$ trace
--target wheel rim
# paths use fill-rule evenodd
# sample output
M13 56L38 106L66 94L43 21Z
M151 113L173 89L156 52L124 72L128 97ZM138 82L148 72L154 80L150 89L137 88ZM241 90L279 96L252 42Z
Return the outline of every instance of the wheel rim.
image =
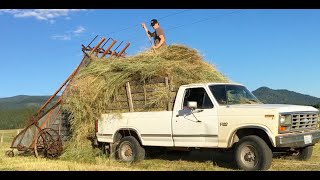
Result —
M252 168L256 166L258 164L259 158L257 157L258 155L256 148L252 147L254 146L248 145L243 147L240 154L242 163L247 167Z
M120 151L121 157L123 161L129 162L133 161L134 156L133 155L133 150L130 144L126 143L124 143L121 147Z
M35 151L35 156L38 157L42 157L53 158L57 157L61 155L63 149L61 140L59 135L55 130L48 128L46 128L39 132L38 138L36 140L34 149Z
M44 134L40 134L36 142L35 147L35 153L36 157L45 157L45 151L46 147L44 146L46 146L44 142L45 140L46 139Z

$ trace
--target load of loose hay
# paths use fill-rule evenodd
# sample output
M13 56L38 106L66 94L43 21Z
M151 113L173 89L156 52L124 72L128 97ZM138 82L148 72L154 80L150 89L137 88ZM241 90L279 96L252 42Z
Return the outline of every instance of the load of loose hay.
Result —
M82 68L74 78L67 89L63 98L63 109L71 113L70 124L71 125L72 137L63 156L64 157L71 157L76 159L96 155L96 152L88 153L89 145L87 138L94 136L94 122L99 118L102 113L119 112L123 112L123 109L118 111L110 111L114 106L120 107L128 102L123 102L117 101L127 82L135 82L134 88L153 88L154 91L148 94L148 100L142 101L144 108L136 109L134 111L164 110L162 107L172 99L172 92L165 86L148 84L153 78L166 77L170 78L170 86L176 88L184 84L206 82L228 82L229 80L212 65L205 62L202 56L195 50L182 45L171 45L156 51L156 54L151 50L132 56L120 59L118 58L106 58L104 59L92 58L90 64L86 67Z

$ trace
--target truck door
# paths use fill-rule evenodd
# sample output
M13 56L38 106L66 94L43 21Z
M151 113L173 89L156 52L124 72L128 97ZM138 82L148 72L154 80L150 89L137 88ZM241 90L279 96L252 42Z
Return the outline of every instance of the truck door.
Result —
M183 93L183 97L182 102L176 100L180 105L176 104L173 110L172 127L172 132L173 136L174 146L179 147L218 147L218 125L217 108L215 108L213 102L211 98L213 98L211 94L207 93L206 89L202 87L194 87L192 88L186 88ZM189 109L187 106L188 101L197 101L197 108L194 110Z

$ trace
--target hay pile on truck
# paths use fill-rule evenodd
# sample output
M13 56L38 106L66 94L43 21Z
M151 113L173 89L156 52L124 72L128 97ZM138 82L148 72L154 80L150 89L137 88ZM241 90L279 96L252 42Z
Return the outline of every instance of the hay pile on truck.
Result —
M196 49L189 48L183 45L170 45L156 52L156 54L150 50L122 59L110 58L100 59L92 57L90 62L87 67L82 68L69 86L63 98L63 109L70 113L70 121L72 133L71 141L68 144L63 157L81 158L90 154L94 156L96 152L90 151L91 145L87 138L95 137L95 121L100 118L101 114L106 114L120 115L124 112L171 111L177 91L180 85L203 82L228 82L229 80L212 65L206 62Z

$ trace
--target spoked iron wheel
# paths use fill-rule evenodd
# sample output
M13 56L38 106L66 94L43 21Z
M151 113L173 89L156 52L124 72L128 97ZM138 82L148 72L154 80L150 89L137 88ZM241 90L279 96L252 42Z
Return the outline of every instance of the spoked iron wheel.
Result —
M9 157L14 157L14 153L13 150L8 150L8 152L7 150L5 154Z
M35 141L34 152L36 157L40 157L53 158L59 157L62 153L63 149L62 142L60 136L56 130L49 128L45 128L39 132L37 137Z

